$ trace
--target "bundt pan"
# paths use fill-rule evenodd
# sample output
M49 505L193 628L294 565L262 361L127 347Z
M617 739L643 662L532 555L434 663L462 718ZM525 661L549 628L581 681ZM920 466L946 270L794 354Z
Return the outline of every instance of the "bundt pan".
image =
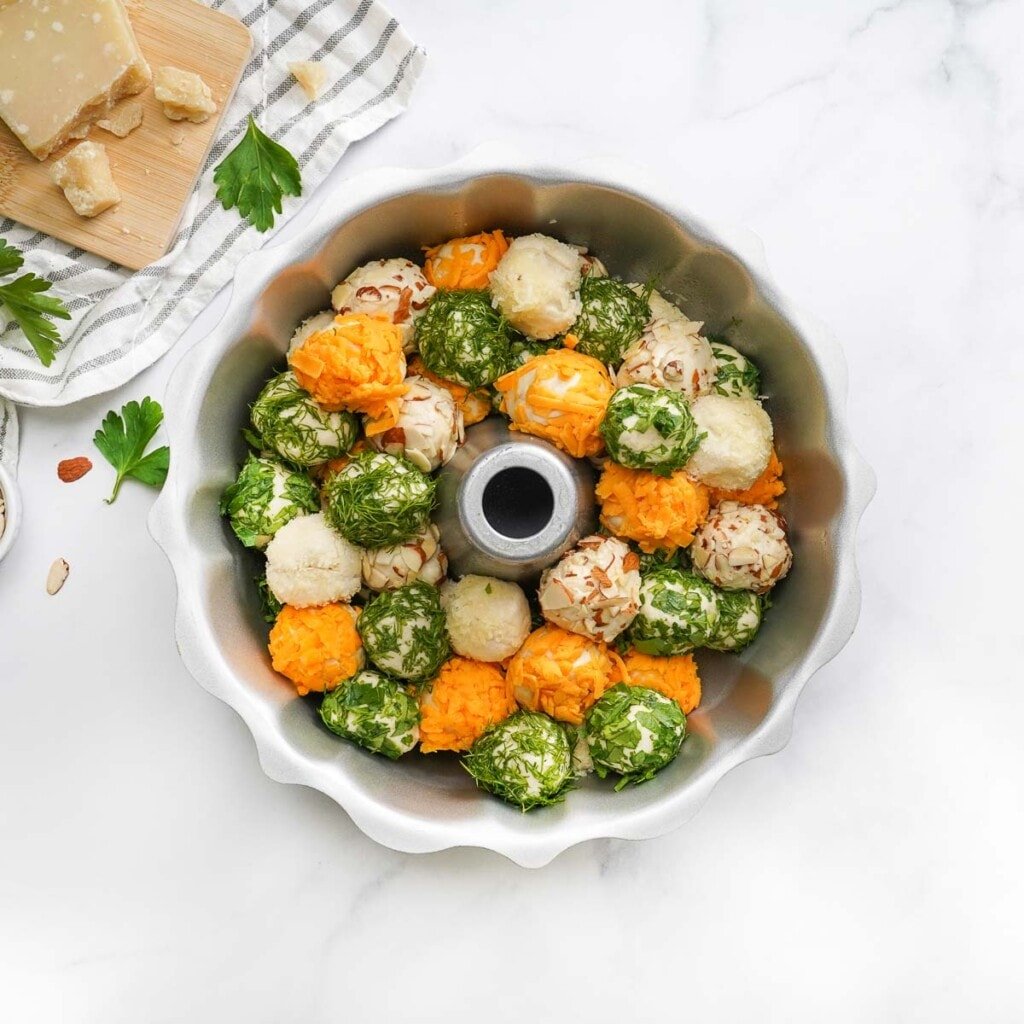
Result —
M173 376L166 399L173 455L170 474L151 516L150 529L172 564L179 585L175 635L182 658L201 685L234 708L251 729L265 773L278 781L308 785L332 797L370 838L398 850L423 853L461 845L489 848L527 866L541 866L575 843L601 837L640 839L666 833L692 818L722 775L743 761L779 750L788 739L795 703L809 676L838 653L854 629L860 605L854 550L858 521L873 492L873 476L849 441L844 421L846 377L842 354L828 333L781 297L768 279L750 235L710 227L680 208L672 189L642 183L646 172L606 162L559 168L536 165L503 149L484 148L459 163L433 171L380 170L340 184L324 198L310 229L248 257L238 268L229 307L217 329L185 355ZM313 702L302 699L270 667L252 579L254 565L218 516L217 500L243 458L248 403L283 357L292 331L303 318L328 306L331 287L354 267L371 258L402 255L418 258L425 244L498 226L513 234L542 231L588 247L625 280L652 280L711 332L724 332L759 364L789 488L783 504L796 560L791 575L773 594L773 606L755 643L738 657L699 653L705 695L679 757L651 782L616 794L610 785L588 778L563 804L524 814L480 792L453 755L413 755L393 763L333 737L320 725Z

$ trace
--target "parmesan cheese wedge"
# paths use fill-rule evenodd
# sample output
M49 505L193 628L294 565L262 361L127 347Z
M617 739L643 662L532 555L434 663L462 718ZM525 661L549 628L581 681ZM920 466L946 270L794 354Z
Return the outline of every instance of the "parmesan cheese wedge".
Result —
M327 79L327 72L323 66L312 61L297 61L288 64L288 69L309 100L313 101L317 98Z
M154 82L154 96L162 104L166 117L173 121L187 120L193 123L202 123L218 110L210 89L198 74L170 66L157 67Z
M0 5L0 117L33 155L42 161L72 138L85 136L90 126L123 97L140 93L151 82L150 70L141 53L121 0L8 0Z

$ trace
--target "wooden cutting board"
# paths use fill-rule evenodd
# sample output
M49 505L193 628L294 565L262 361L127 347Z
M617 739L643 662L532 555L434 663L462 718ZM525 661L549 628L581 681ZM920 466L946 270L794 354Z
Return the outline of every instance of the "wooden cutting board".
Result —
M143 124L123 140L93 126L89 139L105 144L122 200L117 206L90 220L77 216L49 177L49 168L71 145L42 163L27 152L5 126L0 122L0 218L5 216L133 270L141 268L161 257L169 246L252 48L251 32L238 20L191 0L129 0L126 4L140 46L150 66L171 65L199 74L210 87L219 111L203 124L168 121L149 88L141 96L145 110Z

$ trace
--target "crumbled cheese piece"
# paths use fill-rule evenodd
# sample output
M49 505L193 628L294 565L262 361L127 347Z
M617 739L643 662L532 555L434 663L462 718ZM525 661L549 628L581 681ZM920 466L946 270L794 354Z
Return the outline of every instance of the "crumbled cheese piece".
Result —
M42 161L72 138L84 137L91 125L122 98L142 92L151 80L150 70L141 53L121 0L20 0L0 4L0 117L33 155Z
M175 121L187 120L193 123L202 123L218 110L210 89L199 75L170 66L157 67L154 79L154 96L163 106L164 112L168 119Z
M125 138L142 124L144 111L143 105L140 100L132 100L119 105L108 117L98 121L96 126L120 138Z
M112 175L105 148L102 144L91 142L82 142L51 167L51 180L61 188L75 212L84 217L93 217L115 205L122 199Z
M288 69L305 93L309 100L316 100L327 79L327 72L323 66L312 61L296 61L288 64Z

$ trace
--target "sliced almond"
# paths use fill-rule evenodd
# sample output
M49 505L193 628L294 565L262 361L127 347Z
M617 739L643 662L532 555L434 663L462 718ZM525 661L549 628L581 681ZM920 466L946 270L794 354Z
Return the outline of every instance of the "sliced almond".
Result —
M56 594L60 591L67 579L69 574L69 564L64 558L58 558L52 564L47 575L46 586L47 593L52 596Z
M737 547L730 552L728 558L729 565L733 567L739 567L752 564L758 561L758 553L753 547Z

